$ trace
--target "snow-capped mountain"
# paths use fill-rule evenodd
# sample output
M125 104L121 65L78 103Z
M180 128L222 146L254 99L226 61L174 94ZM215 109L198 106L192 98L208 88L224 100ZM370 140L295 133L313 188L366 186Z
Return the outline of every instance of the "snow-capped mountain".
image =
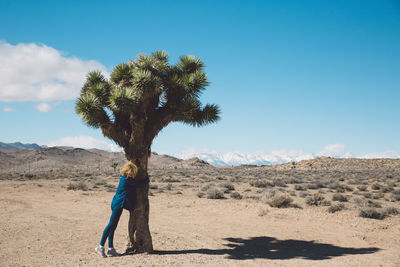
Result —
M269 152L261 151L253 153L245 153L234 151L236 152L219 153L216 151L210 151L206 150L200 151L196 151L191 149L177 153L173 155L178 158L187 159L196 157L205 161L215 166L227 166L250 165L267 165L284 163L292 161L297 161L311 159L315 157L311 154L301 151L291 150L292 151L281 150L273 151Z
M259 151L252 153L245 153L236 151L234 152L220 153L214 150L206 150L208 149L198 150L191 148L172 155L178 158L185 159L196 157L207 162L212 165L217 166L228 166L251 165L265 165L280 164L294 161L295 162L303 160L307 160L323 156L342 158L365 158L369 159L374 158L400 158L400 154L394 151L378 152L361 155L357 155L349 151L346 151L345 146L340 144L335 144L331 145L328 145L319 152L315 153L310 153L299 150L285 150L263 151Z

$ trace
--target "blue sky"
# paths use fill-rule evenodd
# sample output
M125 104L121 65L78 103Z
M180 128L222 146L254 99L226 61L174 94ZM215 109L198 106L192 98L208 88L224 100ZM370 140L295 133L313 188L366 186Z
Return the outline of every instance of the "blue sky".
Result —
M213 150L223 153L234 151L248 152L282 150L300 150L316 154L331 144L341 145L340 153L350 152L355 155L389 151L400 152L400 15L400 1L35 1L1 0L0 5L0 114L0 142L18 141L45 144L57 144L68 137L70 141L83 136L105 141L100 131L87 128L73 111L75 99L80 88L81 80L92 67L110 71L117 64L135 58L138 53L149 53L157 49L168 51L172 64L182 55L191 54L200 57L207 66L206 70L211 84L202 97L203 103L217 103L222 109L222 119L216 124L201 128L193 128L180 124L170 124L154 141L153 150L162 153L174 154L187 150ZM51 91L55 85L58 91Z

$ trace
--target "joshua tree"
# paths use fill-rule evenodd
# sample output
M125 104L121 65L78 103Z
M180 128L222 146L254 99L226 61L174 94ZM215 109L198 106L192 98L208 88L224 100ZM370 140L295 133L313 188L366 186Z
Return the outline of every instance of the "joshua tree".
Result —
M116 171L116 167L117 169L118 163L116 162L112 162L111 166L114 170L115 173Z
M104 136L110 138L123 148L127 159L135 163L138 167L138 175L136 179L141 180L147 178L147 168L151 145L153 140L162 129L172 122L180 122L198 127L216 122L219 118L219 107L213 103L202 106L199 96L209 83L203 70L204 64L199 58L192 56L182 56L175 65L168 65L168 55L162 51L156 51L150 55L139 55L135 61L131 61L117 65L112 72L108 80L98 71L89 72L76 104L76 111L89 127L100 128ZM153 252L152 240L148 225L149 215L148 185L144 187L136 187L136 208L130 212L129 225L129 236L130 240L127 251L140 252Z

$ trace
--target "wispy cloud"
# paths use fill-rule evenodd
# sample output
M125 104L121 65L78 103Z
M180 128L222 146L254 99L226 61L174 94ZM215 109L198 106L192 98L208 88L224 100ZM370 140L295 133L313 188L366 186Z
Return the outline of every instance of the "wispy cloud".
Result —
M2 109L3 112L15 112L17 111L13 108L6 106L5 105Z
M42 44L28 43L24 43L13 45L0 40L0 66L8 66L5 68L0 68L0 101L10 102L13 101L39 101L62 100L70 100L76 98L79 94L81 87L88 72L94 70L100 70L106 73L106 68L99 62L92 60L84 60L74 57L68 57L61 52L51 47Z
M53 111L52 107L47 103L41 103L37 105L36 104L35 109L36 109L41 112L45 113Z
M122 150L118 145L111 143L101 139L97 139L93 137L87 136L78 136L74 137L66 137L53 141L46 142L45 145L50 146L68 146L87 149L95 148L107 151L114 152L121 152Z

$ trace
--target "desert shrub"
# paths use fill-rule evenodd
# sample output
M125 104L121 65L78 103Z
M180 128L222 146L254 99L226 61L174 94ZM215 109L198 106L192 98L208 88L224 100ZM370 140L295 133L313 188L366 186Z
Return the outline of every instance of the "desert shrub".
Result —
M336 192L339 193L344 193L346 191L344 187L338 187L337 189L336 187Z
M329 200L323 199L325 200L322 200L320 205L323 206L331 206L331 202Z
M214 187L207 190L207 198L210 199L223 199L224 197L224 192L223 192L217 188Z
M315 184L318 188L326 188L327 187L326 184L320 181L316 181Z
M371 188L374 190L380 190L382 187L383 186L377 183L373 183L375 184L372 184Z
M168 177L170 178L164 178L160 180L163 182L174 183L178 183L182 181L176 178Z
M269 188L265 190L264 191L263 198L264 202L268 203L268 201L272 200L272 198L279 194L279 191L273 188Z
M396 183L393 181L391 181L387 180L386 183L387 186L390 187L396 187Z
M289 178L285 178L284 180L286 184L299 184L303 182L300 180L301 179L291 177Z
M88 189L87 185L84 182L80 181L82 182L74 183L69 183L67 186L67 190L75 190L73 191L78 190L87 191Z
M348 201L347 197L339 193L337 193L333 195L332 198L333 201L346 202Z
M393 207L389 207L385 209L385 213L391 215L396 215L400 214L400 212L397 208Z
M260 200L260 196L252 195L248 195L244 198L249 199L256 200Z
M321 194L317 193L316 193L311 196L306 198L306 204L310 205L311 206L318 206L322 204L322 202L325 198Z
M96 181L94 184L94 185L99 186L107 184L107 181L105 180L98 180L100 181Z
M361 207L365 207L380 208L382 207L380 203L375 201L363 199L356 197L353 200L355 204L356 204Z
M296 196L296 192L294 191L288 191L289 195L292 196Z
M267 203L272 207L281 208L285 208L290 207L292 202L293 202L293 199L288 196L281 194L283 195L276 195Z
M149 187L151 189L158 189L158 185L156 184L150 184Z
M346 191L351 192L353 191L353 187L349 186L350 185L345 185L344 187Z
M359 216L364 218L379 219L383 219L388 216L387 215L385 212L376 210L377 209L371 208L364 208L359 211Z
M353 200L353 202L359 206L362 206L365 202L365 200L359 197L354 197Z
M384 194L380 192L378 193L373 194L372 198L375 199L380 199L384 197Z
M206 194L203 192L198 192L196 195L200 198L201 198Z
M296 184L294 187L295 190L300 191L304 191L308 189L304 186L299 184Z
M202 191L206 191L212 187L214 187L214 184L207 184L203 186L202 186L200 190Z
M304 198L310 195L310 193L306 191L303 191L299 193L299 196L302 198Z
M392 193L389 199L392 203L393 202L400 201L400 194Z
M336 182L333 182L327 185L329 186L326 186L330 189L336 189L341 186L340 185L339 183L335 181Z
M234 199L242 199L242 195L239 193L235 191L230 193L230 197Z
M367 186L365 185L361 185L357 186L357 187L359 191L364 191L362 192L367 191Z
M226 189L226 191L229 191L227 192L235 190L235 188L233 184L229 182L225 182L221 184L222 187Z
M327 211L330 213L335 213L335 212L343 210L345 208L344 204L340 203L340 204L330 206Z
M274 179L273 182L274 186L281 187L287 187L287 186L284 180L282 179Z
M168 183L166 187L166 188L168 191L172 190L172 184L170 183Z
M319 188L317 184L313 183L309 183L311 184L307 184L307 188L310 189L318 189Z
M379 202L370 200L366 200L368 201L366 202L368 207L379 208L383 207L382 206Z
M385 186L387 187L382 187L380 191L382 192L380 193L386 193L394 191L394 188L390 186Z
M275 185L270 182L266 180L263 180L259 179L257 180L251 180L249 183L250 185L258 188L263 188L272 187Z
M366 193L363 193L364 198L370 199L371 197L372 199L372 193L368 192L364 192Z

